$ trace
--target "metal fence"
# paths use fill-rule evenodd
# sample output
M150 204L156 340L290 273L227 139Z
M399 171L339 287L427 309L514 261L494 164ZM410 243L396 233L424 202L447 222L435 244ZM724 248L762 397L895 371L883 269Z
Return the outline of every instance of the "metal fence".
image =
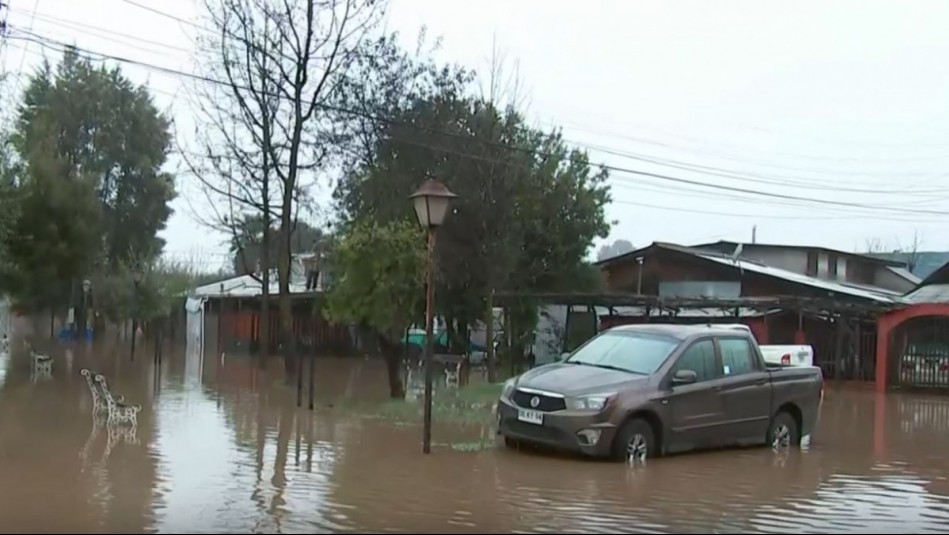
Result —
M890 342L890 370L897 386L911 388L949 389L949 318L936 316L925 316L908 320L892 331Z

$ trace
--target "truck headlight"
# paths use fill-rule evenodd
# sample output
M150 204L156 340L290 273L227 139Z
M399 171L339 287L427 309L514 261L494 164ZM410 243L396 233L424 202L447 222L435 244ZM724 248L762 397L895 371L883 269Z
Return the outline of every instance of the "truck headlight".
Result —
M595 395L586 396L568 399L567 404L569 410L579 410L600 411L604 409L613 397L616 394L599 394Z
M514 390L516 382L515 378L511 378L506 381L502 386L501 397L504 398L510 398Z

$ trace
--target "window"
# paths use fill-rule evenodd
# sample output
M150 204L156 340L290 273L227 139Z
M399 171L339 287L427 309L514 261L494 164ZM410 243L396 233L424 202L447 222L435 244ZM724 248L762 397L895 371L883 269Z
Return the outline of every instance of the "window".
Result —
M807 255L807 259L806 270L805 274L811 276L817 276L818 273L819 255L817 251L808 251Z
M674 338L632 331L612 330L603 333L593 338L576 350L565 362L572 364L594 366L622 370L641 375L651 375L659 368L680 342Z
M756 368L752 348L748 340L743 338L721 338L719 342L722 357L723 373L726 376L736 375L753 372Z
M697 376L697 381L704 381L714 379L717 375L715 369L715 359L714 346L712 340L701 340L693 344L683 352L675 366L673 373L682 370L690 370L695 372Z

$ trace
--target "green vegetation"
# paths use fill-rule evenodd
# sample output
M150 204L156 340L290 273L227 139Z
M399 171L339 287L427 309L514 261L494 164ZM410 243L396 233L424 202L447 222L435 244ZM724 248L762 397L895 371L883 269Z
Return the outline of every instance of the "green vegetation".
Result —
M438 63L421 38L417 50L404 50L393 33L370 39L384 19L385 1L354 0L341 13L331 4L274 0L204 0L208 32L198 35L202 72L219 83L201 87L195 109L198 125L181 157L206 194L208 226L227 233L235 271L243 273L275 265L281 346L288 378L296 373L296 347L290 296L291 254L322 244L333 281L322 313L332 321L358 324L370 344L375 342L389 365L391 397L402 399L405 392L398 375L399 342L405 328L422 318L425 242L408 197L426 178L435 177L459 195L444 226L438 230L436 257L436 313L446 322L450 349L466 347L468 329L485 318L492 292L545 292L595 289L600 276L585 260L595 238L607 236L610 224L604 211L611 198L607 171L591 164L587 153L570 146L558 131L532 127L515 98L500 92L501 70L493 65L487 95L476 86L477 76L466 68ZM169 204L176 196L175 180L167 171L172 119L159 112L146 88L132 84L118 68L100 66L70 48L55 66L47 63L30 77L12 127L0 133L0 291L26 307L61 309L78 304L83 280L91 280L95 307L111 319L160 316L197 278L197 274L159 262L164 242L159 236L172 212ZM511 355L522 355L537 319L536 302L506 303L506 343ZM301 223L301 216L326 221L319 207L313 206L314 191L325 176L335 178L333 232ZM131 273L146 272L136 293ZM265 297L262 314L269 315L270 299ZM260 335L266 339L269 322L263 322ZM259 276L269 282L270 269Z
M354 68L366 75L352 77L358 87L347 88L345 105L362 109L371 116L393 117L384 123L347 121L354 140L350 167L335 191L344 221L374 220L380 224L416 220L409 196L426 177L436 177L458 196L444 226L438 230L436 305L438 314L445 319L454 346L463 347L467 328L485 316L488 295L493 291L537 292L593 289L600 282L585 259L595 238L607 236L610 225L603 210L611 198L606 171L592 167L586 153L568 146L558 131L543 131L530 126L514 106L500 106L492 99L472 95L469 73L461 69L440 67L425 58L405 55L390 40L373 41L371 54ZM507 308L511 318L508 345L518 355L536 324L537 304L526 301ZM394 275L378 272L375 277L391 280ZM411 303L395 303L407 309Z
M164 242L158 235L171 215L170 201L175 197L174 179L163 170L171 144L170 120L157 110L146 88L133 85L117 68L98 67L69 49L55 68L47 62L29 78L12 129L0 135L0 291L27 308L61 310L79 303L83 280L90 280L97 309L109 320L127 319L134 309L144 319L166 313L172 301L196 280L194 273L159 261ZM131 271L133 267L146 273L135 303Z
M493 409L501 390L501 384L482 383L454 390L437 390L433 398L433 421L437 424L445 423L456 424L493 424L494 418ZM343 408L363 417L378 418L398 422L415 424L421 422L423 407L421 400L392 399L380 404L358 403Z
M420 316L424 286L423 277L425 263L423 234L418 225L406 220L396 221L380 224L368 219L352 221L333 251L331 269L336 275L328 291L323 313L331 321L357 324L368 328L374 333L387 362L391 397L400 399L404 397L404 388L401 381L399 361L401 354L398 341L409 325Z

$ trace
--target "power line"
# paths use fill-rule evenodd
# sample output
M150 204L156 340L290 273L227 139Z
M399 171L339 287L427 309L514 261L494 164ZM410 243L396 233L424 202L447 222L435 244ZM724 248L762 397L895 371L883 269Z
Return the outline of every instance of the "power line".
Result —
M107 40L127 46L131 46L152 53L163 53L156 50L137 46L126 40L134 41L190 54L193 50L165 42L148 39L138 36L66 19L43 13L34 13L35 17L44 23L72 30L101 39ZM100 34L107 34L121 38L125 40L119 40L114 37L110 37ZM24 13L24 10L10 9L15 12Z
M641 177L648 177L679 184L686 184L716 190L755 195L768 198L797 201L840 207L856 208L914 215L926 214L946 216L948 212L922 209L908 209L896 207L870 205L861 203L815 198L762 191L746 188L715 184L657 173L638 170L600 163L591 163L591 165L614 172ZM95 55L101 58L144 67L175 76L191 78L208 83L244 90L250 90L250 88L207 77L149 63L98 52L67 44L36 34L29 33L25 36L12 36L11 38L27 40L60 52L65 51L49 45L53 43L82 53ZM418 130L462 139L505 150L522 152L541 157L550 157L552 154L487 141L457 133L441 131L374 115L370 113L324 104L316 104L319 108L329 111L357 116L374 121L413 128ZM274 92L271 96L283 99L287 98Z
M122 0L123 2L158 15L181 23L186 24L206 32L207 29L191 21L189 21L154 8L142 4L132 0Z
M32 31L35 20L35 16L38 6L39 0L35 0L32 9L32 14L30 18L28 31ZM21 80L19 76L16 81L16 89L10 93L12 99L16 99L22 89ZM25 56L21 56L17 72L22 72ZM9 36L9 31L10 27L8 23L6 26L7 35Z
M805 178L786 175L763 175L759 173L752 175L718 167L676 160L638 155L612 148L570 141L575 145L617 156L683 170L691 171L743 181L790 187L870 194L878 194L893 195L893 190L869 189L863 186L852 187L829 186ZM130 38L180 51L189 51L171 44L139 38L126 34L92 26L69 22L70 23ZM188 23L200 28L200 26L169 14L128 0L130 4L178 21ZM947 193L945 188L934 190L913 190L900 192L909 195L926 195ZM624 136L619 136L637 141L652 141ZM901 177L913 175L913 173L901 173ZM835 174L848 173L847 171L834 171ZM46 15L36 15L40 17L56 18ZM852 172L857 175L868 174L861 172ZM656 143L663 146L675 147L671 145ZM45 37L33 32L35 36ZM105 38L94 34L89 35Z

